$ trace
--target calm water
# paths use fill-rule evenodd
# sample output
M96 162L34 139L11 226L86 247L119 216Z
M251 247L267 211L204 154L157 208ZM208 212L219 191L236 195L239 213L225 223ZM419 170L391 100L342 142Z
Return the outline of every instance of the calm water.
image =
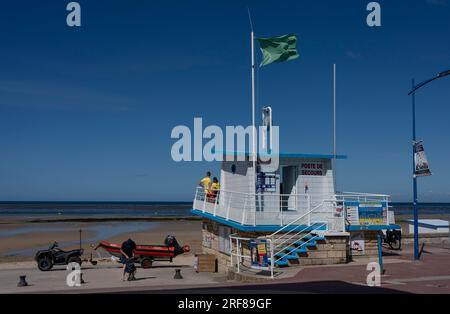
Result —
M84 236L83 239L84 246L91 243L98 243L98 242L118 235L143 231L149 230L154 228L160 223L156 222L131 222L124 223L100 223L87 226L82 230L90 232L94 235L88 237ZM65 232L73 235L74 240L66 242L59 242L60 248L77 245L79 244L79 238L78 228L65 225L62 223L54 223L51 227L47 226L43 227L41 226L25 225L16 229L0 230L0 241L5 240L10 237L16 237L23 234L32 233ZM48 245L16 250L10 250L6 252L0 252L0 256L32 256L39 250L47 249L51 243ZM162 234L161 243L162 243L164 234Z
M0 217L34 218L43 217L57 217L66 218L75 217L98 218L145 217L170 216L168 217L187 216L191 215L190 211L192 207L192 202L0 202ZM419 208L420 214L425 214L429 215L438 214L450 214L450 203L420 203ZM412 203L390 203L396 215L405 215L412 214Z
M34 218L43 217L57 217L66 218L75 217L98 218L106 217L111 218L132 217L183 216L189 216L192 206L192 202L0 202L0 217Z
M434 215L450 215L450 203L419 203L418 206L419 210L419 214ZM412 215L412 203L391 203L391 207L392 206L396 215Z

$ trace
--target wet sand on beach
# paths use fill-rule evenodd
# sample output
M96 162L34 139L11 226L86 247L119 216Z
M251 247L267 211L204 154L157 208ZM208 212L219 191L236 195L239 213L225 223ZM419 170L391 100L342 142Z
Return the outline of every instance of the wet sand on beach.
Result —
M166 236L170 234L176 237L180 245L188 244L191 248L189 255L201 252L202 233L201 228L202 220L191 218L164 218L141 220L135 220L131 217L121 221L117 220L77 219L63 220L56 218L52 221L45 220L34 222L28 220L4 219L0 220L0 262L16 262L33 260L34 253L40 249L47 248L55 241L59 242L62 248L66 250L79 248L79 229L83 230L82 235L83 247L85 251L84 257L89 258L92 252L93 257L97 258L98 254L92 250L92 245L96 245L101 240L106 240L115 243L121 243L130 237L139 244L162 244ZM397 215L396 221L407 235L408 225L404 220L411 219L412 215ZM420 215L421 219L431 218L449 220L449 215ZM109 257L109 254L102 250L99 250L102 257Z
M83 246L85 250L84 257L89 258L92 251L94 258L99 256L92 249L92 245L96 245L101 240L106 240L115 243L121 243L131 237L138 244L163 244L165 237L170 234L176 237L180 245L188 244L191 248L190 255L201 251L202 236L201 231L201 221L197 220L163 220L165 221L145 222L116 221L112 222L54 222L32 223L24 221L13 221L0 223L0 262L11 262L32 260L35 252L39 249L47 247L55 241L59 242L64 250L79 248L79 229L83 230L82 234ZM102 256L110 257L105 251L99 250ZM98 238L104 234L105 238ZM133 224L138 224L136 228Z

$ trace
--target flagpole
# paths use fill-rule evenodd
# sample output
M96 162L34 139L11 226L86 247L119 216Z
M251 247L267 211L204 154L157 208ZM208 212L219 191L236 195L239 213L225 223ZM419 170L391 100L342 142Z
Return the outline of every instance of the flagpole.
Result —
M337 158L336 155L337 151L336 144L336 64L333 64L333 162L333 173L334 187L335 193L337 189L336 184L336 162Z
M256 184L256 177L257 173L256 168L256 136L255 115L255 66L254 45L254 33L252 29L251 34L251 53L252 75L252 152L253 164L255 184Z

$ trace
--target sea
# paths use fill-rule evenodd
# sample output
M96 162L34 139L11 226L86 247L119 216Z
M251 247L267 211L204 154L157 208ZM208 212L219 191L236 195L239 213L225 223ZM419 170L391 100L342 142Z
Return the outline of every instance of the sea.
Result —
M0 219L3 217L23 219L44 218L73 218L77 217L90 218L119 218L136 217L140 218L163 217L180 217L191 216L192 202L0 202Z
M420 215L450 215L450 203L441 203L435 202L437 203L420 203L416 206L418 206L418 211ZM391 210L394 210L395 215L412 215L413 205L412 203L406 203L396 202L398 203L393 202L388 205L392 206Z
M140 218L163 217L182 217L191 216L192 202L165 202L160 202L0 202L0 219L3 217L23 219L44 218L73 218L77 217L90 218L123 218L136 217ZM450 215L450 203L419 203L419 213L426 215ZM412 215L412 203L390 203L391 209L395 211L395 215Z

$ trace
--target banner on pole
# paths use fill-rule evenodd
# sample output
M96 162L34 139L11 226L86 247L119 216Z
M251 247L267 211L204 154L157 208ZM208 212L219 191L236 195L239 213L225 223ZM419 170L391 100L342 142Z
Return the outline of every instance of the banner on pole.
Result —
M429 167L429 166L425 152L423 146L423 141L416 141L418 142L414 142L414 175L417 176L430 176L431 174Z

